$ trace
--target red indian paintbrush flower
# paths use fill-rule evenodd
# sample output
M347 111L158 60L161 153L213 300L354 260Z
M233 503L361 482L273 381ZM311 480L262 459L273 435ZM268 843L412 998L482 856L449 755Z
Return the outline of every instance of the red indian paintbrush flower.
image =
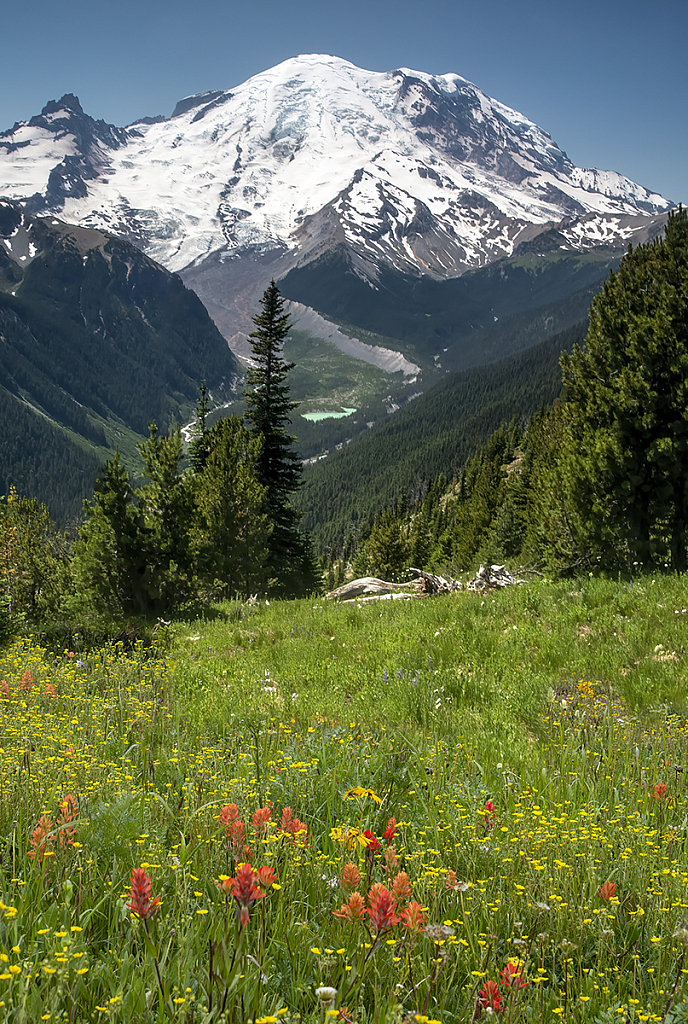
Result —
M239 809L235 803L230 803L232 804L222 806L219 819L225 826L229 826L239 818Z
M504 970L500 971L500 978L504 986L516 989L521 989L527 987L528 982L522 981L522 967L517 961L507 960Z
M394 876L392 883L392 890L394 897L397 902L408 901L411 899L412 891L409 877L407 873L403 871Z
M352 862L348 862L344 867L342 875L342 887L345 889L356 889L361 881L361 875L357 866Z
M74 845L74 837L76 833L76 826L75 821L79 816L79 809L78 804L74 796L69 792L60 803L60 816L58 820L59 832L59 841L61 846Z
M389 844L385 849L383 857L385 869L388 874L396 872L399 866L399 860L394 847Z
M488 980L483 987L479 989L478 994L479 1005L483 1009L502 1010L501 1000L497 983L492 980Z
M223 879L220 884L225 892L230 892L236 901L239 914L239 919L242 929L250 921L250 909L254 902L265 897L266 893L261 886L272 884L275 876L272 867L263 867L257 872L253 870L250 864L244 863L238 866L236 876Z
M268 804L267 806L257 809L252 816L252 824L257 833L263 833L267 828L272 816L272 805Z
M371 887L368 898L370 907L368 911L373 929L377 932L387 931L399 923L400 919L396 913L396 906L394 894L380 883L376 883Z
M652 794L654 798L660 801L665 800L667 793L667 785L662 782L658 782L655 786Z
M267 889L272 886L275 882L276 877L274 869L271 866L265 865L258 869L256 873L259 883L263 888Z
M383 833L383 837L388 845L392 842L395 836L397 826L397 822L394 817L390 817L388 821L387 827Z
M293 812L291 807L288 806L283 808L279 824L278 829L293 842L297 839L303 842L306 842L307 830L306 825L299 819L293 816Z
M402 923L406 929L412 932L419 932L423 931L426 920L423 911L422 905L416 901L411 901L400 914L400 918Z
M612 899L616 894L616 883L607 880L598 890L598 896L606 900Z
M242 846L245 840L245 826L241 821L235 820L229 825L227 827L228 838L232 845L238 848L238 847Z
M53 828L53 823L51 819L48 815L42 815L37 825L32 832L29 842L32 848L27 852L30 859L37 858L42 865L43 859L47 852L47 843L53 841L54 837L50 835Z
M375 835L370 829L366 829L363 834L363 836L367 841L367 846L366 853L371 856L380 850L381 846L379 841Z
M130 899L127 906L130 911L146 922L159 909L161 902L160 897L152 895L152 880L147 874L144 868L132 868L130 880Z

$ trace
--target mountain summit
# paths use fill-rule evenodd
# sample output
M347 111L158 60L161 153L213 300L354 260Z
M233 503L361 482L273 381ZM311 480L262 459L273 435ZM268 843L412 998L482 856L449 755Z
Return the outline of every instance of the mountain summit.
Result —
M0 195L23 203L30 211L118 235L136 245L195 288L230 342L239 352L251 309L265 284L336 252L357 277L376 289L381 275L389 272L443 281L522 253L618 251L658 230L671 203L615 172L576 168L544 130L455 73L436 76L403 68L372 73L331 55L303 55L286 61L232 89L202 93L180 100L170 118L149 117L122 129L91 118L71 93L47 104L41 114L0 134Z
M542 129L456 74L436 76L401 68L387 73L368 72L334 56L306 55L290 59L229 91L212 91L183 99L168 120L145 119L123 130L89 118L73 94L47 104L40 115L0 135L0 194L31 204L35 212L58 213L68 221L112 231L142 246L148 254L171 269L180 270L219 250L232 255L245 251L300 250L303 258L333 241L346 241L370 272L379 262L440 277L454 276L505 255L544 230L559 226L571 246L585 248L633 229L626 219L664 213L672 204L614 172L578 169Z

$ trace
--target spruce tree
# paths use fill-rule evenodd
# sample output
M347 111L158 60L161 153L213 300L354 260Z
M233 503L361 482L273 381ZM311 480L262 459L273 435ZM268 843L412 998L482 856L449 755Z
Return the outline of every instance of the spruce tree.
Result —
M591 305L589 329L584 350L575 345L572 355L561 356L567 400L568 440L564 463L576 508L591 547L603 562L623 561L648 567L666 560L676 572L687 570L688 494L688 218L684 208L670 214L664 237L629 251Z
M189 464L194 473L201 473L206 463L209 451L208 434L206 423L209 410L208 391L204 380L199 387L199 396L196 407L196 418L188 445L188 456Z
M262 441L256 464L257 481L266 489L266 512L271 531L268 546L268 567L272 580L270 588L273 593L283 596L297 596L314 588L316 584L316 575L310 549L297 529L300 516L289 500L301 484L301 463L294 449L295 437L288 433L287 424L291 424L291 413L299 404L290 400L290 390L286 379L294 364L284 361L283 346L290 328L290 319L284 308L284 301L273 279L260 301L261 311L253 319L256 329L248 336L252 339L253 363L247 373L244 395L247 404L246 421L252 433Z

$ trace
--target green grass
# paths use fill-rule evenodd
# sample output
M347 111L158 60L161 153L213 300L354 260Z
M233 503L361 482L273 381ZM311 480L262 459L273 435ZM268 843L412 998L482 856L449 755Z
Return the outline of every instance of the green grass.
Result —
M69 652L55 658L27 638L0 655L0 830L0 1020L308 1022L488 1021L487 1002L500 1001L493 1014L505 1021L687 1021L683 922L688 915L685 676L688 580L656 576L628 583L588 579L556 585L542 582L491 594L461 593L425 601L339 605L322 601L219 605L203 620L170 624L158 650ZM360 893L366 921L349 920L352 890ZM146 915L146 881L161 907ZM249 872L241 889L242 861L264 877ZM382 838L394 817L395 836ZM381 843L367 845L366 829Z

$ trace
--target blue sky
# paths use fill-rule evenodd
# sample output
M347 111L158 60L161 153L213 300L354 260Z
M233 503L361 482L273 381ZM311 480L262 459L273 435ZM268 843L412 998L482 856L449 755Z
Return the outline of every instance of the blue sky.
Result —
M414 0L209 0L0 0L3 45L0 63L0 131L39 112L46 101L72 91L91 115L122 126L144 115L170 114L177 100L191 93L231 86L298 53L331 53L376 72L405 67L437 74L455 72L471 80L491 96L520 111L546 130L577 165L615 170L673 200L688 203L688 59L688 2L684 0L579 0Z

